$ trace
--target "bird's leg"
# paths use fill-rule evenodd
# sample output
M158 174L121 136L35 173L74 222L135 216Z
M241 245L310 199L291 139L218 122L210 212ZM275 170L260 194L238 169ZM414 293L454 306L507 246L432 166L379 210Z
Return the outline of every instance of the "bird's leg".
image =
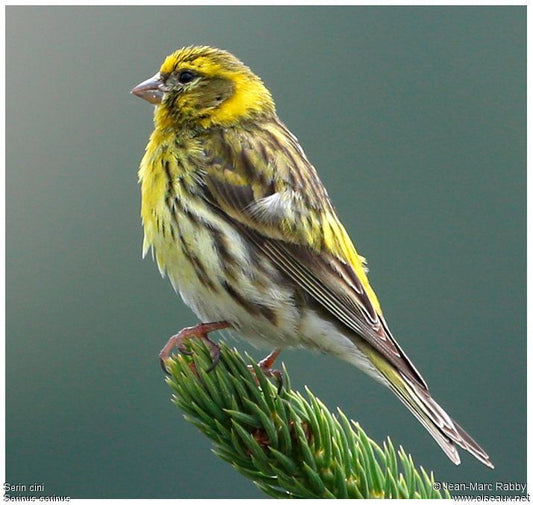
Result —
M184 347L184 342L191 338L198 338L204 341L208 347L213 361L207 372L212 371L218 363L220 358L220 349L218 345L210 340L207 335L212 331L228 328L232 325L226 321L219 321L221 322L201 323L195 326L182 329L178 334L172 336L168 341L159 354L161 367L165 373L168 373L165 364L175 346L180 353L188 355L193 353Z
M281 351L281 349L277 348L278 349L274 349L271 353L258 363L258 366L265 372L272 370L272 366L279 355Z
M282 370L272 369L274 363L281 351L282 350L278 348L273 350L270 354L263 359L257 363L258 367L262 370L265 375L269 377L275 377L278 382L278 394L280 393L283 386L283 375L281 371ZM253 370L250 366L249 368Z

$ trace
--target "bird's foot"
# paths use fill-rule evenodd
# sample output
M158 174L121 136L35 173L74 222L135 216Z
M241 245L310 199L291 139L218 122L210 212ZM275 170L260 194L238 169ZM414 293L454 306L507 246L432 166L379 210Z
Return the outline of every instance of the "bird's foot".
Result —
M163 371L168 374L166 366L166 361L168 360L173 349L176 347L181 354L190 355L193 353L184 346L185 341L191 338L198 338L204 341L208 347L213 362L207 370L208 373L213 370L219 362L220 356L220 347L208 338L208 333L213 331L227 328L231 326L227 321L219 321L221 322L201 323L195 326L182 329L178 334L172 336L168 341L159 354L160 362Z
M281 391L283 386L283 374L281 370L275 369L271 369L274 363L281 351L281 349L274 349L270 354L256 364L263 372L267 377L273 377L277 379L278 385L278 395ZM252 366L248 366L249 369L255 374ZM256 377L256 382L258 382L257 379Z

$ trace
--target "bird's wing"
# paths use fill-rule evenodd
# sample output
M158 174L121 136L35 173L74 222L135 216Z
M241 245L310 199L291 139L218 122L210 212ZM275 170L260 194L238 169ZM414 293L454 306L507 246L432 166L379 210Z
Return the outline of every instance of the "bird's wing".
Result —
M387 327L377 299L368 281L363 260L357 253L346 231L338 219L325 190L314 168L308 161L295 138L280 122L266 122L261 129L252 131L225 129L210 137L202 154L205 171L201 176L205 198L220 211L230 218L248 239L281 270L344 325L366 341L393 365L426 389L426 383L394 339Z

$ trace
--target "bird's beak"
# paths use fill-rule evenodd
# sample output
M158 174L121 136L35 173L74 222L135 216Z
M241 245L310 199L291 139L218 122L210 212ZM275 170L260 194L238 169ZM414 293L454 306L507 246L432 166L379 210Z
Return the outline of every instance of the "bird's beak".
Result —
M160 78L159 72L152 77L142 82L136 86L131 90L131 93L153 104L160 104L163 98L164 93L163 84Z

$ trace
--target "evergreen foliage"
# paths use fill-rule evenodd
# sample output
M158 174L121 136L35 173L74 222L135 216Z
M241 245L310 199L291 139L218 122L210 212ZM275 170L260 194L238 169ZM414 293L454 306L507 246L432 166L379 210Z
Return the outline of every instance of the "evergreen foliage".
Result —
M213 441L215 453L251 480L268 495L279 498L450 498L449 492L433 490L434 477L422 468L417 469L411 457L401 447L398 452L389 439L380 446L368 437L358 423L350 422L340 409L334 415L307 388L305 396L291 389L288 373L284 369L282 387L273 379L268 378L249 356L250 367L237 352L222 344L220 362L210 373L205 372L212 365L209 352L203 343L193 340L190 344L193 355L176 355L166 364L170 374L166 380L174 392L173 402L185 412L185 417Z

